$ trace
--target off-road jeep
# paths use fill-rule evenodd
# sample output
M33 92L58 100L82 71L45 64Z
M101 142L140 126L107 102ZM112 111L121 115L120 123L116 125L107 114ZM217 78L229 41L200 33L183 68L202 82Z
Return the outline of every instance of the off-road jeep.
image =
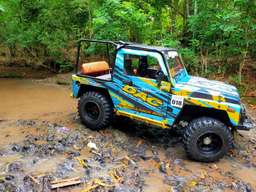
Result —
M202 78L189 75L177 50L172 48L148 46L139 44L122 42L104 41L82 39L78 43L78 48L76 68L76 74L72 75L73 85L73 97L79 98L78 107L78 111L82 122L89 128L96 130L104 128L110 125L114 116L124 116L166 129L171 129L176 127L179 122L188 122L188 124L184 129L184 134L183 139L186 152L191 159L207 162L215 161L224 156L233 144L233 137L232 132L237 129L248 130L253 127L252 122L247 118L244 106L241 103L237 89L233 86L222 82L209 80ZM107 54L103 57L102 61L90 62L80 55L83 53L90 52L89 44L93 43L106 46ZM109 51L114 47L114 52Z

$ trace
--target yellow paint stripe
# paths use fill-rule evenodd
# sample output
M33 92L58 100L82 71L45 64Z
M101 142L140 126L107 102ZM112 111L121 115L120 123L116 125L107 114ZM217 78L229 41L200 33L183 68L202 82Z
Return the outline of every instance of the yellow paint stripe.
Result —
M229 112L228 110L228 106L225 104L219 103L215 101L207 101L198 99L188 98L184 98L188 101L194 104L195 105L201 106L204 107L209 107L209 106L215 109L226 111L230 119L234 122L238 124L240 116L241 115L237 112ZM207 104L204 104L205 103Z
M146 78L144 78L140 77L139 79L144 82L154 87L157 87L157 83L153 82L154 81Z
M82 84L89 84L89 80L88 79L83 77L83 78L76 76L77 75L72 75L72 80L77 81L78 81Z
M238 124L239 122L239 120L240 114L236 112L237 113L229 112L228 111L228 115L230 119L234 122Z
M120 101L122 106L127 106L131 108L132 108L135 106L131 104L120 97L114 93L112 92L110 92L110 95L114 97Z
M144 117L134 114L129 113L121 110L117 110L119 111L116 111L116 114L121 116L125 116L130 118L133 119L143 121L147 123L151 124L164 128L168 128L168 126L166 124L167 121L166 120L160 121L155 120L148 118Z

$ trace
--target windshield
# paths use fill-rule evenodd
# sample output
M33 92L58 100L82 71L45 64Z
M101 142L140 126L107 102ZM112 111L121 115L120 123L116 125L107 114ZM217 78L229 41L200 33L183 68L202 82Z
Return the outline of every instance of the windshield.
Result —
M179 55L177 51L169 51L168 54L168 61L171 77L174 79L175 83L182 82L184 82L188 80L188 75L185 67L184 66L181 56Z

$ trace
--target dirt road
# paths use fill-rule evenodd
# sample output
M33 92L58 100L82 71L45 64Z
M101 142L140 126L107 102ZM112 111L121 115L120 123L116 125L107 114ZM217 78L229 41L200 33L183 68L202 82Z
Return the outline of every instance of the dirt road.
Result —
M117 124L113 127L99 132L94 132L84 128L80 123L76 113L76 101L70 97L70 90L69 86L56 85L50 81L40 80L0 79L0 191L50 191L49 183L58 179L79 177L82 184L59 189L59 191L137 191L232 191L256 191L256 131L242 132L237 136L236 147L226 157L215 163L205 164L191 161L186 158L179 135L169 131L163 130L127 121ZM94 143L97 147L93 150L88 143Z

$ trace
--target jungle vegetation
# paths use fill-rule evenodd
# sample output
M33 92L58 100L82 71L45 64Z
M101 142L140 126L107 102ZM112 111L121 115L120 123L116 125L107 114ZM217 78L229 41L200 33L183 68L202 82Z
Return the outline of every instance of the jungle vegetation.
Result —
M255 64L256 48L256 0L250 0L7 0L0 0L0 48L1 55L8 59L8 63L13 63L16 57L23 58L23 61L29 65L44 65L48 62L53 62L64 68L74 62L75 47L75 41L80 38L88 38L130 41L148 44L161 45L179 48L183 55L188 69L194 74L206 76L211 74L228 75L230 79L241 85L246 70L255 72L256 68Z

